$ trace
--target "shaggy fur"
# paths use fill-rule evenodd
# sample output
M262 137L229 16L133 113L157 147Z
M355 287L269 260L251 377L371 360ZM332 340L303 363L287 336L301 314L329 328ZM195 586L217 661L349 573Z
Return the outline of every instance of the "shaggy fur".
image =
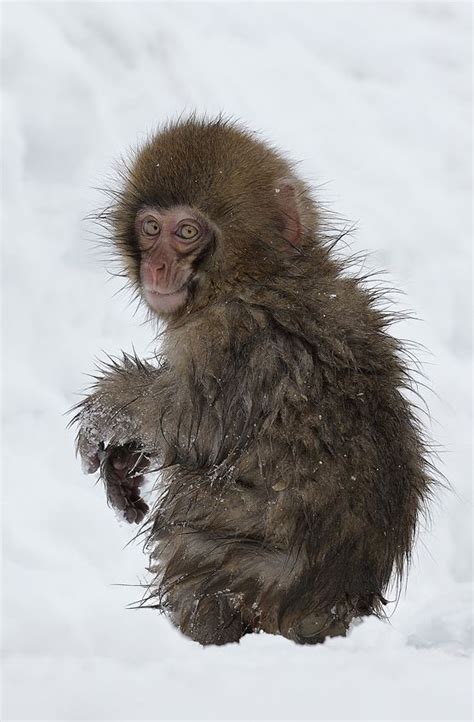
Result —
M165 319L161 359L151 364L128 356L109 365L80 409L78 447L88 471L96 470L99 457L110 502L123 510L128 521L140 521L147 509L138 492L146 464L161 466L161 492L145 527L154 576L147 602L165 611L182 632L205 645L238 641L244 633L262 630L307 644L345 633L352 618L381 613L385 590L394 576L400 578L410 557L420 514L432 484L425 446L414 414L402 391L411 383L399 342L386 332L392 317L379 310L379 294L348 274L325 237L317 206L289 162L250 133L222 119L210 122L193 119L166 127L143 146L123 174L123 185L99 219L107 224L128 278L140 293L139 252L134 233L135 216L143 205L196 207L219 229L210 248L196 261L192 292L184 309ZM285 222L278 196L280 179L289 179L297 191L298 209L303 232L297 248L290 247L284 237ZM110 455L123 453L123 471L110 471Z

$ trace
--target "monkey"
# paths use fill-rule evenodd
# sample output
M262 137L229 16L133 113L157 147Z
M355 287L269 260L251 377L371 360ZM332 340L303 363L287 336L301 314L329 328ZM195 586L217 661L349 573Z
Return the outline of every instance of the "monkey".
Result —
M162 611L183 634L205 646L238 642L245 634L265 632L303 644L317 644L332 636L345 636L352 623L372 614L383 618L388 586L406 573L420 520L431 496L435 477L423 428L406 391L412 387L412 376L402 343L388 332L394 316L380 306L380 292L348 269L348 263L334 250L343 233L332 235L322 210L288 158L247 128L227 118L206 119L194 116L164 125L139 148L121 171L119 187L110 190L111 202L98 216L125 276L157 328L160 347L152 359L142 360L132 353L107 361L88 394L76 408L77 448L86 473L101 473L109 502L129 523L142 524L152 577L144 603ZM150 508L140 494L146 474L160 472L156 498Z

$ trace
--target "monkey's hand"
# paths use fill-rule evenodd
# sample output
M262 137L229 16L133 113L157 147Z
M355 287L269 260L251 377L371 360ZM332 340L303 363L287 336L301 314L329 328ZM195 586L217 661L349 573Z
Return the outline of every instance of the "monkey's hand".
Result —
M149 458L142 449L140 443L130 440L134 436L132 423L122 408L109 409L100 394L93 394L83 402L82 410L76 419L80 424L76 442L84 472L90 474L100 469L100 474L105 486L108 504L119 512L130 523L141 523L148 510L148 506L140 496L140 487L144 480L144 474L149 464Z
M137 441L133 441L133 425L121 407L111 410L99 394L93 394L83 402L82 410L76 419L80 424L77 440L77 450L81 458L84 472L89 474L96 472L100 467L100 474L105 486L108 504L115 509L130 523L141 523L148 510L148 506L140 496L140 487L144 480L144 474L149 464L149 459Z
M103 451L98 452L101 458L100 465L101 476L104 482L109 505L121 513L128 523L141 523L149 508L140 495L140 487L144 480L144 475L149 464L149 458L135 444L131 443L121 446L109 446Z

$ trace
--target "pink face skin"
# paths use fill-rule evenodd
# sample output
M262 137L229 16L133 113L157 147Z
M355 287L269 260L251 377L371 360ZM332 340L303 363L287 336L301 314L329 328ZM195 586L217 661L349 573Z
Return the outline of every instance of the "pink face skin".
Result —
M136 235L141 252L140 275L143 295L151 309L159 315L175 312L186 303L189 292L188 286L193 274L192 262L210 241L210 230L198 213L190 207L181 206L165 210L159 210L153 207L144 207L137 215L135 225Z

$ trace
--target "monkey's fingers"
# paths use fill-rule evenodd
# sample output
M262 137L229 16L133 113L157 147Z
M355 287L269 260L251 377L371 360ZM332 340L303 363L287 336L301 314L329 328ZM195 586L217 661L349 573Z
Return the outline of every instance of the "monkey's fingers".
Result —
M124 517L127 522L139 524L143 520L147 513L149 509L148 505L139 497L133 504L129 504L123 512Z
M130 479L124 478L122 475L110 470L103 477L105 482L108 504L121 513L124 518L130 523L137 523L141 522L148 511L148 506L141 497L139 493L139 485L143 482L144 476L139 476L135 477L133 485Z
M148 511L148 506L140 496L138 492L137 488L132 488L126 483L114 480L109 476L106 482L106 487L108 503L114 508L121 513L124 519L130 523L140 523L143 519Z

